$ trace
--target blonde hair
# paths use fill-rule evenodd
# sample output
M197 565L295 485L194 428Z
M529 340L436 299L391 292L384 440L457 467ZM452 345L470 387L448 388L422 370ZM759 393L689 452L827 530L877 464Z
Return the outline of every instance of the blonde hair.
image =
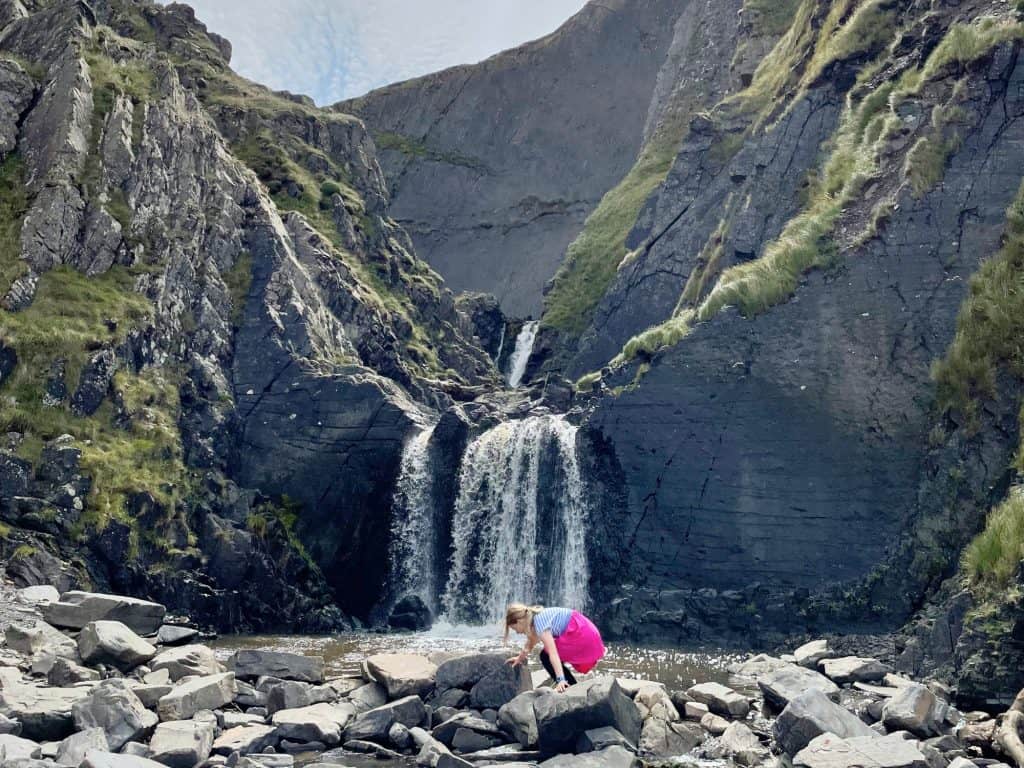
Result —
M534 616L544 610L544 606L536 605L528 606L521 603L513 603L508 605L505 618L504 635L504 641L507 642L511 626L515 624L522 619L528 617L532 620Z

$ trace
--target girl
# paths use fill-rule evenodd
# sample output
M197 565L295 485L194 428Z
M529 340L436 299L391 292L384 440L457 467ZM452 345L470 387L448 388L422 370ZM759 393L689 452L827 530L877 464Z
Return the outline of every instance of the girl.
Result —
M508 659L507 663L516 666L526 661L538 641L543 644L540 660L544 668L556 682L555 690L560 693L577 682L571 670L565 668L564 663L572 664L574 670L585 674L590 671L605 654L605 649L599 632L593 623L580 612L560 607L527 606L523 604L515 603L508 606L505 621L505 641L507 642L510 629L527 636L525 647L517 656Z

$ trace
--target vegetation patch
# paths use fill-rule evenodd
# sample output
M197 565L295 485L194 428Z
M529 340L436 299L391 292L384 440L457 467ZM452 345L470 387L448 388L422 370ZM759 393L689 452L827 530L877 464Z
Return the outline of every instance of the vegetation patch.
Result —
M241 322L253 280L252 271L253 262L251 253L244 251L239 254L231 269L221 275L226 285L231 301L231 317L233 324L237 327Z
M770 36L780 35L789 29L797 9L800 4L800 0L745 0L743 7L744 15L750 19L753 26L759 34Z
M1012 585L1024 556L1024 495L1018 492L1012 492L1007 498L990 512L984 529L966 548L962 557L961 568L972 588L983 595L1001 592Z
M396 151L407 157L422 159L445 164L465 167L489 174L489 169L481 160L457 153L437 151L431 148L423 141L403 134L392 132L378 132L373 136L379 149Z

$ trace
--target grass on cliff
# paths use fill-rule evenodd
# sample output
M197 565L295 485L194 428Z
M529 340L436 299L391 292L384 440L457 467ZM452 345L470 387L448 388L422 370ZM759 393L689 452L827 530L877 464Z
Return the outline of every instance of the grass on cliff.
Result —
M422 159L445 164L465 167L485 173L490 172L485 164L478 159L452 152L441 152L428 147L422 140L416 139L407 135L394 132L378 132L373 135L379 149L396 151L407 157Z
M760 35L780 35L789 29L801 0L745 0L743 6L744 17L749 17L754 28Z
M962 557L961 568L972 588L981 594L996 593L1009 587L1014 581L1024 555L1024 495L1012 491L1009 496L989 513L984 530L967 546Z

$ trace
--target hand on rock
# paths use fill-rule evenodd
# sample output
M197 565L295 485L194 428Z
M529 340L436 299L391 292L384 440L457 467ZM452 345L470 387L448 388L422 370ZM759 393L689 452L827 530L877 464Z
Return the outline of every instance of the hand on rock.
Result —
M510 657L505 662L513 667L517 667L522 663L523 659L521 655Z
M564 681L560 681L555 685L554 690L559 693L565 692L569 686L568 682Z

